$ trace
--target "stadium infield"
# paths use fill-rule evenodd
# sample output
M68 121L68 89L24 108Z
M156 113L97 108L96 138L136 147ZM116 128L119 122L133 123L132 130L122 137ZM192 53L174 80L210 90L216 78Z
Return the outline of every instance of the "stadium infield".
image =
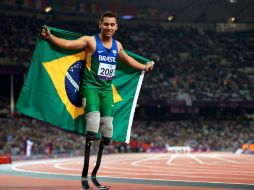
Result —
M158 189L163 190L169 189L184 190L234 189L254 189L254 155L237 155L230 153L219 153L195 153L177 154L167 153L111 154L103 156L102 164L98 174L98 180L104 185L110 185L112 190L138 190L142 189L149 190L154 190ZM12 164L0 165L0 190L41 190L45 189L50 190L73 190L81 189L80 179L80 175L82 171L83 161L83 157L72 157L74 158L51 159L20 161L13 162ZM96 160L96 156L92 156L90 164L90 174ZM91 182L92 187L95 189Z

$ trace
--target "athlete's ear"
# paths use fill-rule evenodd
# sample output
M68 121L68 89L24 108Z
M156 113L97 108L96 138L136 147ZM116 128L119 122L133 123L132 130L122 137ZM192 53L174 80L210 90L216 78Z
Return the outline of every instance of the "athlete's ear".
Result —
M116 29L115 30L119 29L118 28L118 24L116 24Z

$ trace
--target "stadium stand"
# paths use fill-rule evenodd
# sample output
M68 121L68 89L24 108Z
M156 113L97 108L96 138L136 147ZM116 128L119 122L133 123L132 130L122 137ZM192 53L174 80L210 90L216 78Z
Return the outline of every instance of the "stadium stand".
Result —
M254 124L253 120L254 98L254 69L253 65L254 49L254 30L231 32L218 32L211 30L201 30L197 28L180 26L174 27L170 25L166 27L162 24L152 24L148 22L137 22L130 24L124 21L120 22L120 28L115 38L124 43L124 48L146 57L151 58L157 63L153 73L145 77L138 103L139 105L132 132L132 140L130 145L114 143L107 150L108 152L153 151L167 151L165 147L191 147L191 151L235 151L242 147L244 151L253 153L252 149L245 148L254 141ZM2 78L1 84L3 88L9 89L9 84L4 81L10 74L14 74L22 81L24 75L29 67L40 26L46 24L63 29L90 35L97 32L97 23L93 20L75 20L53 17L49 19L45 17L15 13L11 14L1 11L0 16L1 27L0 44L0 74ZM84 147L84 137L73 133L68 133L55 127L40 121L20 115L12 115L10 111L8 90L0 93L0 153L10 153L14 159L25 159L25 142L28 138L33 142L32 155L42 156L69 155L82 155ZM22 84L21 82L17 87L15 97L16 101ZM213 18L208 11L208 17L212 22Z

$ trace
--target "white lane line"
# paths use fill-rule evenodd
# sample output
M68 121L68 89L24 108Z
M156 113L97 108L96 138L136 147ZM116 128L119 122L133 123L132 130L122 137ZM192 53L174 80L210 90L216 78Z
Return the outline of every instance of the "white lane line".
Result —
M223 168L219 167L213 168L215 167L205 167L207 166L203 167L191 166L192 167L184 166L184 168L182 164L180 164L176 166L176 164L172 164L171 166L170 164L170 171L178 172L191 173L205 173L210 174L208 173L215 174L222 174L220 173L226 174L230 174L234 175L241 174L245 174L254 176L254 170L248 171L241 171L241 168L239 168L232 170L231 170L228 166L226 170ZM140 167L139 171L147 171L158 170L158 169L163 172L168 172L169 167L162 167L155 165L150 166L146 165L147 166L138 166ZM120 168L122 169L120 165L120 167L110 166L105 166L105 165L101 167L104 168ZM131 168L129 169L123 168L126 170L135 170L135 168ZM211 172L209 171L213 170L213 172ZM209 172L207 172L208 170Z
M245 172L237 171L237 173L234 171L230 172L232 171L227 172L223 171L219 171L215 172L206 170L197 170L193 169L193 171L187 171L179 169L173 169L175 170L170 169L170 171L166 168L164 167L165 170L160 170L160 174L165 174L163 173L169 174L169 172L171 172L175 174L180 174L182 175L187 174L191 175L194 174L199 174L218 175L216 174L223 175L239 176L243 176L254 177L254 175L252 175L248 172ZM119 170L122 172L126 171L135 172L137 171L136 168L115 167L111 166L101 166L101 169L105 169L116 170L114 171ZM141 169L137 170L141 173L142 172L146 173L150 172L154 172L156 168L155 166L154 168L148 169ZM101 172L104 172L104 170L101 170Z
M205 163L192 154L189 154L187 155L196 161L201 164L203 164Z
M135 178L127 177L128 179L139 180L155 181L160 181L175 182L175 181L180 182L200 183L204 183L219 184L228 184L243 185L254 185L254 183L236 183L222 182L213 181L215 182L208 181L204 181L206 180L203 181L189 180L173 180L161 179L155 178L157 179L145 178ZM100 176L103 177L115 178L120 179L126 179L126 177L122 177L106 176Z
M139 180L156 181L164 181L171 182L169 181L175 182L173 181L186 182L201 183L222 184L231 184L248 185L254 185L254 184L248 183L234 183L222 182L218 182L214 181L214 182L209 181L205 181L187 180L171 180L156 178L157 179L149 178L138 178L124 177L126 176L120 177L109 175L102 175L99 177L104 177L116 179L127 179ZM80 177L80 173L79 175L75 174L70 174L49 172L34 171L30 170L25 170L16 168L15 166L16 165L12 166L13 170L21 171L24 172L35 173L44 174L57 175L72 176L76 176ZM38 164L39 162L35 163L32 163L32 165L34 164ZM23 164L26 165L31 165L31 163L29 164ZM135 172L130 173L135 175ZM152 175L150 174L146 174L150 176ZM141 174L136 174L139 175ZM189 176L192 177L194 176ZM40 163L42 163L41 161ZM155 173L154 175L156 175Z
M213 176L195 175L187 175L175 174L171 174L163 173L165 174L160 173L146 172L147 173L132 172L114 171L103 171L99 172L102 174L106 173L115 174L119 174L123 176L128 177L128 174L129 175L134 176L132 175L141 176L152 176L169 177L176 177L187 178L210 179L222 179L222 177L220 176ZM249 176L247 178L245 177L223 177L223 181L225 179L242 180L246 180L253 181L253 178L248 178ZM127 176L125 176L126 174Z
M78 176L80 175L72 174L67 174L55 172L36 171L35 170L23 169L19 167L27 166L30 166L44 164L46 165L51 164L55 164L53 165L63 169L68 170L81 171L77 169L63 168L65 167L61 168L61 166L60 165L65 163L66 164L71 164L73 163L78 164L82 162L77 160L80 160L80 158L76 159L57 159L53 160L37 161L28 161L20 163L19 163L12 165L11 169L15 171L25 172L34 173L50 174L59 175L69 175ZM129 158L124 158L126 159L122 159L108 160L104 162L107 163L118 161L129 160L131 159Z
M53 160L49 161L39 161L31 163L27 162L22 164L17 164L11 167L15 170L26 172L33 173L49 174L56 175L74 176L79 176L81 175L73 174L65 174L61 173L47 172L35 171L19 169L17 168L15 169L15 167L23 165L28 165L45 164L58 162L61 160L56 160L52 161ZM216 182L202 181L196 181L190 180L188 181L190 182L199 182L214 183L231 184L246 184L246 186L249 183L238 183L220 182ZM141 178L140 179L151 180L156 180L173 181L187 181L189 180L175 180L159 179L160 178L154 179ZM215 177L204 177L203 175L201 176L184 176L178 175L176 176L187 177L196 177L213 178L217 178ZM232 179L248 179L246 178L229 178ZM158 176L162 174L153 174L154 176ZM100 176L103 177L113 177L111 176ZM119 174L124 174L123 172L119 172ZM130 173L136 175L136 173L134 172ZM140 178L133 178L134 179L138 179ZM254 184L249 184L250 185L254 185ZM114 177L112 178L116 178L118 177ZM126 177L122 177L122 178L126 178ZM131 178L127 177L128 178L131 179ZM62 159L61 161L63 161ZM73 159L72 161L74 161ZM150 173L149 175L151 175ZM172 174L171 176L173 176ZM248 180L250 180L249 178Z
M54 167L58 169L67 170L75 171L79 171L82 169L78 169L67 167L66 166L66 165L73 164L77 164L77 162L67 162L69 163L63 162L58 163L54 164ZM122 159L124 158L120 159L118 159L112 160L103 161L102 160L103 164L115 162L121 161L132 160L129 158ZM79 164L84 164L81 162L79 162Z
M61 166L64 165L68 165L66 164L68 163L56 163L58 164L54 164L54 168L65 170L76 171L81 171L81 169L78 169ZM68 164L72 164L75 162L71 162L69 163Z
M171 165L171 163L178 155L179 154L174 154L166 163L167 165Z
M219 155L212 156L208 155L203 155L203 157L206 157L220 160L225 161L231 163L238 164L242 164L239 162L227 159L220 157L219 156Z
M59 175L80 176L80 175L73 174L69 174L61 173L53 172L37 171L26 169L22 169L17 167L28 166L42 164L46 164L50 163L54 162L53 163L57 161L51 161L49 162L45 161L41 162L41 161L39 162L25 163L19 164L15 164L10 168L15 171L26 172L30 173L45 174Z
M140 163L152 160L158 160L162 157L168 156L164 154L165 155L153 155L147 158L141 160L135 161L130 164L133 166L139 166L136 164Z
M124 172L104 171L100 173L109 173L126 175L130 174L131 175L136 175L141 176L139 175L149 176L153 175L154 176L166 176L177 177L194 178L198 178L215 179L221 179L221 177L216 177L200 176L196 176L192 175L188 176L184 175L168 174L163 174L147 173L143 174L145 173L129 172ZM14 166L12 166L12 169L16 171L26 172L30 173L43 174L57 175L68 176L80 176L80 174L61 173L53 172L38 171L23 169L17 168ZM142 178L142 179L153 180L162 180L169 181L171 180L161 179L160 178L154 179L146 178ZM241 179L252 180L252 178L222 178L225 179ZM125 178L132 179L127 176L124 176L124 179ZM114 178L116 177L111 175L110 177ZM32 163L34 164L29 164L32 165L38 164L36 163ZM191 181L190 179L190 182L194 182L196 181ZM220 183L225 183L223 182L217 182ZM177 180L172 180L175 181L179 181ZM103 176L104 175L100 176L103 177ZM185 181L187 180L182 180ZM136 179L138 179L137 177ZM206 182L205 180L204 182ZM231 184L230 182L229 184ZM38 163L39 164L39 161Z

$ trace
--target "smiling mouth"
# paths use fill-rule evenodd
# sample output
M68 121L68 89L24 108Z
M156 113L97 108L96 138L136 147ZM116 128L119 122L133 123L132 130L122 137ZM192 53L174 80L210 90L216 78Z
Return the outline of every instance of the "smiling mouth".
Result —
M106 31L106 34L110 35L114 33L111 31Z

